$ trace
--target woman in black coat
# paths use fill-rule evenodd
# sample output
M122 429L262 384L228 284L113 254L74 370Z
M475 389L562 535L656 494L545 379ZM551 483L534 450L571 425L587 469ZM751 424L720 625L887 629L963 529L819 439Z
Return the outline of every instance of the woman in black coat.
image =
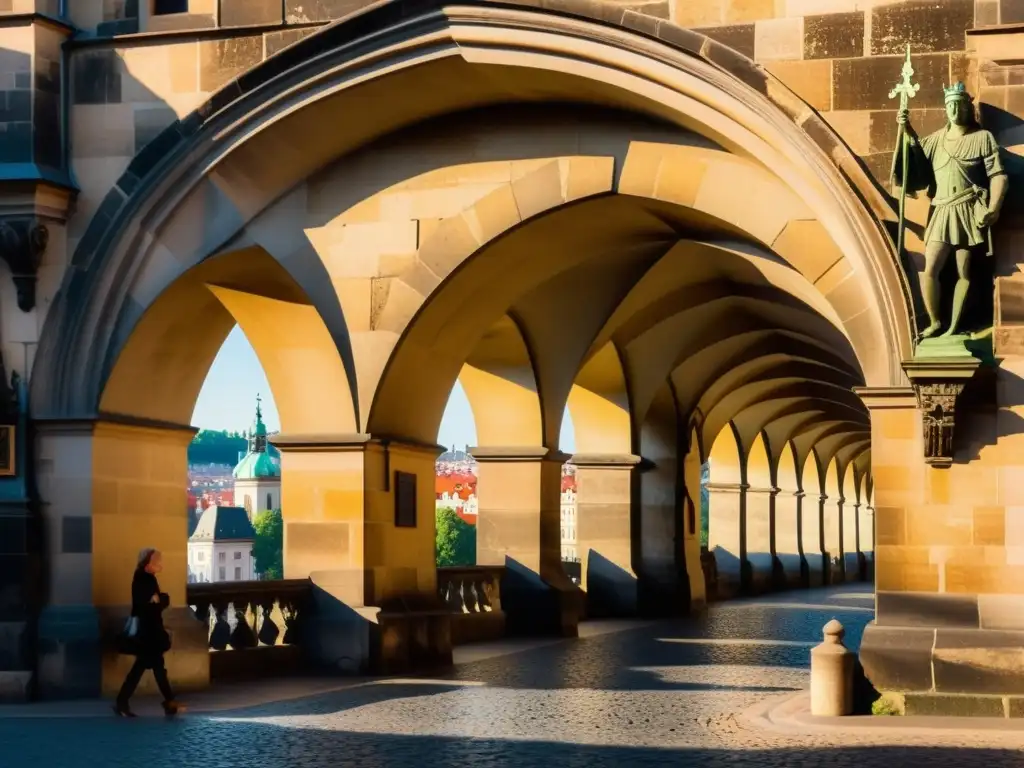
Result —
M146 669L152 670L163 699L164 712L171 715L184 711L184 707L175 701L169 682L163 656L170 648L170 638L163 625L162 613L169 605L168 594L160 592L156 575L162 571L162 554L154 549L144 549L140 553L132 584L132 616L138 620L132 651L136 657L136 661L127 675L118 695L114 709L115 713L122 717L135 717L129 706L129 701Z

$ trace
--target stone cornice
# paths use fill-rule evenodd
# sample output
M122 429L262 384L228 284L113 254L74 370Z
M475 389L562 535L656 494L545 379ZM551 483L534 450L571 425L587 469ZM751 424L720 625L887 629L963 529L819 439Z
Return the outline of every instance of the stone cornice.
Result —
M0 15L0 28L26 26L34 24L39 24L64 33L69 37L76 32L76 27L64 20L43 13L31 12L29 13L17 13Z
M398 436L371 435L364 433L332 433L318 434L280 433L268 438L268 442L282 452L356 452L363 451L372 446L402 449L419 453L431 453L436 456L447 450L444 446L425 443Z
M76 49L125 47L171 43L185 39L189 41L200 40L223 40L272 33L323 27L333 22L323 21L317 22L253 24L254 25L224 27L211 26L138 32L124 34L104 35L96 34L85 37L78 37L68 43L69 48Z
M53 434L70 434L93 433L98 426L106 425L147 430L186 434L192 437L200 430L194 426L145 418L122 414L101 413L90 417L60 418L32 418L31 425L37 432Z
M869 410L892 409L905 409L917 407L917 399L912 387L858 387L853 390L861 399Z
M468 453L481 463L530 462L536 463L547 462L563 464L570 460L570 456L559 451L538 446L475 446L468 449Z
M602 454L573 454L570 461L574 466L585 468L612 468L631 469L635 467L643 468L644 460L640 455L629 454L600 453Z

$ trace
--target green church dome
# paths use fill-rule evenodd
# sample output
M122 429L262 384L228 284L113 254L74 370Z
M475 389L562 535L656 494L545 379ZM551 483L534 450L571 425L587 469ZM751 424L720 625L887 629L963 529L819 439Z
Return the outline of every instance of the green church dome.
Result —
M234 479L247 480L274 478L280 477L279 469L267 453L267 432L262 417L259 395L257 398L257 404L255 421L250 435L248 451L233 470Z
M248 452L232 471L235 479L249 479L278 478L280 474L277 467L267 453L256 453Z

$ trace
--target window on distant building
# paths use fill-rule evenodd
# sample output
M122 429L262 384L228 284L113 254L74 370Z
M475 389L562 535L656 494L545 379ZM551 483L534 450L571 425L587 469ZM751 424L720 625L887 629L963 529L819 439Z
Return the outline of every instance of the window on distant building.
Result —
M234 567L234 581L238 581L242 580L242 569L239 567Z
M225 567L219 567L218 572L218 578L221 582L226 580L226 571Z
M272 503L272 494L268 492L266 498L266 509L270 510L271 509L273 508Z
M235 551L233 554L233 559L237 560L241 560L242 556L242 552L240 551Z
M188 10L188 0L154 0L153 7L153 15L163 15L177 13L186 13Z
M225 552L222 552L218 553L218 562L223 564L226 560L226 554Z
M203 551L199 551L196 553L196 557L197 561L202 562L205 560L205 554Z

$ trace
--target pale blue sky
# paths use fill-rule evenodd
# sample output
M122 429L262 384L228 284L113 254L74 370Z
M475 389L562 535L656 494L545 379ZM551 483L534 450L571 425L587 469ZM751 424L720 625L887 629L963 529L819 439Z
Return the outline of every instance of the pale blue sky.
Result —
M249 428L254 416L256 395L261 395L264 421L269 431L277 431L281 424L269 384L256 355L240 328L236 326L228 336L213 364L198 398L192 420L194 426L207 429L241 431ZM472 411L461 384L456 382L440 426L437 442L450 448L476 445L476 431ZM574 434L568 411L563 421L560 439L561 450L571 453L574 449Z

